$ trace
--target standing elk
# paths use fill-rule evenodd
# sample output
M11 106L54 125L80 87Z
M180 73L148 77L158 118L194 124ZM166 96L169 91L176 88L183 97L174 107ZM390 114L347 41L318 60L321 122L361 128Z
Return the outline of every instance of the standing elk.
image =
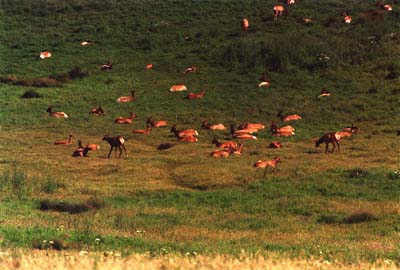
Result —
M282 16L284 11L285 11L285 10L284 6L280 5L275 5L273 9L274 13L274 20L277 20L279 16Z
M245 17L242 21L242 28L244 32L247 32L248 31L249 23L248 19L246 18Z
M146 124L150 124L153 127L158 128L162 127L166 127L168 123L166 123L168 122L163 120L157 121L155 121L151 118L153 117L151 117L147 119Z
M281 161L280 157L277 156L272 160L265 161L259 160L253 165L253 167L258 168L277 167L275 166L279 163L281 163Z
M68 115L66 113L62 112L53 112L52 109L53 107L51 106L45 111L48 112L50 117L59 118L68 118Z
M131 91L131 96L122 96L117 99L116 102L121 103L123 103L132 102L136 100L135 93L135 91Z
M224 130L227 128L222 124L217 124L213 125L209 124L207 120L204 120L202 123L201 129L202 128L203 128L211 130Z
M67 140L59 140L54 142L54 145L68 145L72 143L72 139L73 135L69 135L69 139Z
M344 18L344 22L348 24L350 24L352 21L352 17L348 15L347 14L344 10L342 13L342 15Z
M195 93L189 93L187 96L187 98L191 100L194 99L199 99L203 98L206 93L205 89L204 91L203 89L201 92L197 94Z
M340 146L339 141L341 137L339 133L338 135L338 132L333 132L325 134L317 141L316 142L315 147L319 147L320 144L325 143L326 145L325 152L327 155L328 151L328 145L330 142L333 146L333 150L332 148L331 153L333 153L337 144L338 150L337 149L338 153L340 150Z
M128 117L119 117L114 120L114 123L123 124L132 124L133 120L138 116L132 112L131 111L130 117L126 118Z
M105 135L102 139L103 141L107 141L110 145L110 149L109 153L107 157L110 158L111 153L114 147L115 149L115 157L117 157L117 149L119 149L120 153L118 158L120 158L122 154L122 150L124 150L126 157L127 155L126 149L124 145L125 143L125 139L121 136L109 137L111 136Z

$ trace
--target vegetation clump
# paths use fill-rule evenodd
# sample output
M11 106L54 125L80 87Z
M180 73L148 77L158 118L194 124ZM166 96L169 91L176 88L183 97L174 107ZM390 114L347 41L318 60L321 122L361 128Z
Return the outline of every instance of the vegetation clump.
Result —
M28 98L26 99L35 98L42 98L42 95L34 90L29 90L25 92L21 97L22 98Z

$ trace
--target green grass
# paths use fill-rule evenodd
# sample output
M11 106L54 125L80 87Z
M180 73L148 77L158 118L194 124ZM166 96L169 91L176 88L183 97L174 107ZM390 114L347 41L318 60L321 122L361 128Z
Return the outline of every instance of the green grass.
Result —
M68 73L75 67L80 67L89 76L63 83L60 87L35 88L0 83L0 213L1 247L32 247L44 240L58 239L70 249L120 250L127 254L134 251L160 253L166 252L239 253L244 249L249 252L280 252L298 257L311 256L349 261L388 258L399 261L399 225L398 210L400 183L398 178L400 141L395 133L400 122L398 83L399 5L394 4L394 11L374 19L366 12L374 7L372 2L325 1L323 6L316 0L302 1L292 7L289 15L272 21L272 1L99 1L95 0L0 2L0 77L15 76L22 81ZM206 119L211 123L262 122L268 126L280 109L286 114L299 113L304 119L289 124L296 128L296 137L280 138L283 149L270 149L266 146L275 139L267 129L259 132L257 141L245 141L243 156L223 159L210 158L212 137L227 138L229 133L200 130L201 121ZM171 135L168 129L155 129L147 136L134 135L130 130L144 128L146 119L150 117L178 124L178 128L196 128L201 133L197 144L179 144ZM313 140L327 132L339 130L352 123L360 128L360 133L342 140L340 153L325 155L322 148L315 149ZM40 201L84 203L90 200L104 203L104 207L77 214L38 210ZM100 139L106 133L125 136L129 157L106 159L109 145ZM190 92L208 91L204 99L190 101L181 93L169 93L169 86L179 83L187 84ZM100 150L90 152L87 158L71 158L77 141L100 144ZM283 161L276 169L257 170L251 166L259 159L270 159L278 155ZM138 116L133 125L117 125L112 122L117 116L128 116L133 110ZM45 111L50 105L69 114L69 119L52 119ZM350 216L363 212L375 218L350 225L345 222ZM115 101L119 96L128 95L133 88L138 98L134 103L119 104ZM271 80L270 88L257 88L258 80L264 72ZM53 141L67 138L70 133L74 135L73 145L54 146ZM344 26L340 13L345 8L353 17L354 23ZM88 112L101 104L106 112L106 116L94 117ZM22 99L20 95L33 88L42 98ZM115 67L109 72L100 71L99 66L111 59ZM249 33L242 33L240 23L244 16L250 21ZM315 98L324 86L334 94L328 98ZM39 51L51 50L53 58L39 60ZM182 74L185 68L193 64L199 69L195 74ZM160 143L171 143L174 147L161 151L155 150ZM311 17L314 21L309 26L300 22L301 17ZM91 40L94 44L85 48L78 44L84 40ZM317 60L321 53L331 57L328 61ZM153 63L153 70L144 69L147 63Z

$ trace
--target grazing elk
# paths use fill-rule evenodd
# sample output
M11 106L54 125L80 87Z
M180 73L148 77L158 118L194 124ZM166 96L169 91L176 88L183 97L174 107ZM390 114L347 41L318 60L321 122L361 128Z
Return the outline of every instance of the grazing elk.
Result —
M242 28L244 32L247 32L248 31L249 23L248 19L246 18L245 17L242 21Z
M53 107L51 106L45 111L48 112L50 117L59 118L68 118L68 115L66 113L62 112L53 112L52 109Z
M197 68L195 66L191 66L191 67L186 68L184 72L182 73L192 73L197 72Z
M280 5L275 5L273 9L274 13L274 20L277 20L279 16L282 16L284 11L285 11L285 10L284 6Z
M44 51L40 52L40 57L41 59L50 58L52 56L51 52L47 51Z
M116 102L121 103L123 103L132 102L136 100L135 93L135 91L131 91L131 96L122 96L117 99Z
M123 124L132 124L133 120L138 116L132 112L131 111L130 117L119 117L114 120L114 123Z
M216 145L219 148L223 148L221 149L228 148L232 148L237 149L238 147L237 143L233 142L234 141L229 141L221 143L218 141L216 137L214 137L213 141L211 143Z
M290 121L299 120L303 118L301 116L296 114L284 116L282 111L279 111L277 115L276 116L280 118L282 121L286 122Z
M93 108L90 112L91 114L99 116L104 115L105 113L102 107L100 106L97 108Z
M110 61L106 62L108 63L102 65L100 68L100 70L111 70L113 66L112 62Z
M199 99L203 98L206 93L205 89L204 91L203 89L201 92L197 94L195 93L189 93L187 96L187 98L191 100L194 99Z
M107 141L110 145L110 149L109 153L107 157L110 158L111 153L114 147L115 149L115 158L117 155L117 150L118 148L120 152L119 157L120 158L122 154L122 150L124 150L126 157L127 155L126 149L124 145L125 143L125 139L121 136L109 137L111 136L105 135L102 139L103 141Z
M151 118L153 117L151 117L147 119L146 124L150 124L153 127L158 128L162 127L166 127L168 123L166 123L168 122L163 120L157 121L155 121Z
M173 125L170 131L172 133L178 138L189 137L194 137L198 136L198 132L197 131L193 129L178 130L176 129L176 125L177 124Z
M62 140L56 141L55 140L54 145L68 145L72 143L72 139L73 135L69 135L69 139L67 140Z
M320 147L318 146L322 143L325 143L326 145L325 152L327 155L328 151L328 145L330 142L333 146L333 148L331 152L332 154L334 151L337 144L338 150L337 149L338 153L340 150L340 146L339 141L341 137L339 133L338 135L338 132L332 132L330 133L325 134L317 141L316 142L315 147Z
M278 123L272 122L270 128L271 131L273 136L290 136L295 135L294 131L296 130L294 128L290 126L286 126L279 128L277 124Z
M217 124L213 125L209 124L207 120L204 120L202 123L201 129L202 128L203 128L211 130L224 130L227 128L222 124Z
M276 156L273 160L264 161L260 160L256 162L253 166L254 167L259 168L276 167L277 164L280 163L281 163L281 161L280 157Z
M187 91L187 87L185 85L179 84L177 85L175 85L171 86L170 91L170 92L174 92Z

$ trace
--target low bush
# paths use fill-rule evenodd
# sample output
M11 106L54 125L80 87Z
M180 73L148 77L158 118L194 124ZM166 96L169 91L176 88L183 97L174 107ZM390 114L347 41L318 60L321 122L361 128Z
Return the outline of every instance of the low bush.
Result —
M21 97L22 98L28 98L26 99L33 98L41 98L42 96L42 95L33 90L29 90L25 92Z
M378 220L372 213L366 212L355 212L344 218L342 222L346 224L354 224L358 223L374 221Z

